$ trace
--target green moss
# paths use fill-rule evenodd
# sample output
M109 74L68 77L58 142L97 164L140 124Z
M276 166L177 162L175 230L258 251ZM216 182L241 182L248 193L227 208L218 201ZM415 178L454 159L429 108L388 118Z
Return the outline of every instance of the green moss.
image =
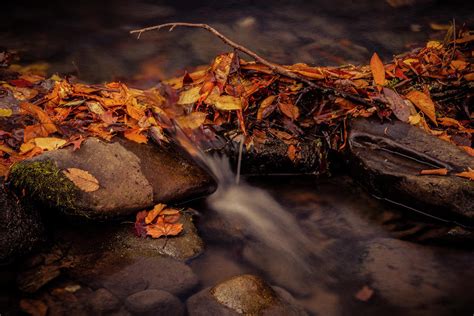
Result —
M11 169L9 178L10 182L14 189L19 190L26 190L27 195L32 198L46 204L47 206L70 211L76 209L75 203L78 191L75 186L51 160L44 161L24 162L13 165Z

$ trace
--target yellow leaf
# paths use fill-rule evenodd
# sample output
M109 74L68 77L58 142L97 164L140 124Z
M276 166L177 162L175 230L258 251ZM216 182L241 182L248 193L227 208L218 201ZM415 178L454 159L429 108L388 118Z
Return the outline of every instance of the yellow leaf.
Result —
M177 104L184 105L189 104L193 104L199 100L200 96L200 87L194 87L190 89L182 92L181 93Z
M12 115L13 113L14 112L10 109L0 108L0 117L8 117Z
M430 119L433 123L437 125L436 117L435 112L435 105L429 96L423 92L415 90L411 90L406 96L410 101Z
M375 84L379 87L377 87L380 92L381 89L381 85L382 87L385 83L385 69L383 63L377 54L378 53L374 53L370 61L370 66L374 80Z
M432 40L434 41L428 41L427 45L426 46L427 48L440 49L443 47L442 43L438 42L440 41L436 41Z
M63 171L66 177L74 183L77 187L83 191L88 192L93 192L99 189L99 181L92 175L88 172L84 170L76 168L69 168Z
M242 102L240 98L232 97L234 96L224 95L210 94L206 100L206 103L210 104L216 107L217 109L222 110L230 111L231 110L241 110L242 108Z
M418 114L411 115L409 116L408 121L411 125L415 125L419 124L421 120L421 116L417 113Z
M14 150L10 148L10 147L6 145L0 144L0 151L2 151L8 154L13 154L14 152Z
M55 150L64 145L68 141L59 138L51 137L36 137L38 138L34 138L34 143L35 141L36 146L44 150Z
M176 120L178 124L181 128L185 128L194 129L198 128L202 126L206 119L207 114L202 112L193 112L188 115L179 117Z
M411 65L412 63L419 62L419 60L417 59L412 58L408 58L404 60L403 59L403 63L405 63L407 65Z
M32 149L36 147L34 140L32 140L26 143L23 143L20 147L20 153L23 154L30 152Z

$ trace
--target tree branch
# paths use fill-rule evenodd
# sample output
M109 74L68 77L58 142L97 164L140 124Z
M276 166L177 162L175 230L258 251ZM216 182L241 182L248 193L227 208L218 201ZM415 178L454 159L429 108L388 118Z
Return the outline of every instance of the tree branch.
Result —
M259 55L253 51L231 40L212 27L207 24L176 22L171 23L167 23L130 31L131 34L138 33L137 39L139 39L142 33L145 32L155 30L159 30L166 27L170 27L169 31L172 31L176 27L182 27L201 28L206 30L220 39L226 44L237 50L242 52L253 58L256 61L270 68L274 73L293 79L297 80L306 84L312 88L320 91L323 93L331 93L337 96L362 104L370 106L372 104L365 99L353 94L347 93L331 87L326 87L315 83L298 74L293 72L282 66L269 61Z

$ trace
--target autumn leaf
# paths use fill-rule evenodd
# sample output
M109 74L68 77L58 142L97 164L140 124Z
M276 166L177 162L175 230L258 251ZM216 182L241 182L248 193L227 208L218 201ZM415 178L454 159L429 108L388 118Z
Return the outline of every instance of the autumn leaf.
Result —
M206 100L206 103L212 105L218 109L221 110L229 111L234 110L241 110L242 108L242 100L239 98L227 95L224 95L210 94Z
M39 138L34 138L35 145L40 148L44 150L49 150L49 151L58 149L59 148L66 144L67 141L59 138L51 137L37 137Z
M474 170L470 170L466 171L454 174L456 175L456 176L468 179L474 181Z
M135 105L128 103L126 106L126 110L128 115L138 121L145 115L145 113L143 109L138 107L139 106Z
M381 91L382 86L385 84L385 69L383 63L377 54L378 53L374 53L370 61L370 66L374 80L378 90Z
M279 102L278 107L283 114L293 120L296 120L299 116L299 111L298 107L297 107L291 103L289 103L283 102L285 103L280 103Z
M293 145L289 145L287 152L287 154L291 161L295 161L296 157L296 147Z
M160 216L158 219L156 224L153 224L146 226L147 234L153 238L158 238L162 236L175 236L179 234L183 229L183 224L179 223L167 223L164 218L164 216Z
M27 113L37 118L46 132L50 134L57 132L57 129L55 125L50 118L47 113L38 106L30 103L20 103L20 108Z
M206 119L207 114L202 112L193 112L188 115L179 117L175 120L181 128L185 128L194 129L201 127L204 123Z
M199 100L200 96L200 87L194 87L192 88L184 91L180 93L179 99L177 103L178 104L182 105L193 104L197 102Z
M68 168L65 170L63 170L64 175L76 185L80 189L85 192L93 192L99 189L99 181L91 174L87 171L81 169L75 168Z
M4 108L0 108L0 117L10 117L13 113L14 112L10 109Z
M435 112L435 105L429 96L423 92L415 90L411 90L406 96L408 100L409 99L419 110L421 110L436 126L437 124Z
M409 107L405 101L399 96L400 95L391 89L384 87L383 90L384 95L388 102L388 106L389 106L393 113L400 121L404 122L408 122L411 114L411 112Z
M148 140L146 135L141 134L141 130L137 128L133 129L130 129L125 131L124 133L124 137L137 143L141 143L139 144L146 143Z
M44 302L40 300L30 299L21 299L19 304L21 310L29 315L34 316L46 316L46 315L48 311L48 307Z
M273 102L276 98L276 95L271 95L267 97L261 102L261 103L257 113L257 120L261 120L269 116L273 111L276 107L276 105L272 106Z
M146 217L145 218L145 224L150 224L162 211L166 206L165 204L161 204L162 203L155 205L155 206L152 210L148 212Z
M428 169L422 170L420 171L420 175L438 175L445 176L448 174L448 170L445 168L442 168L438 169Z

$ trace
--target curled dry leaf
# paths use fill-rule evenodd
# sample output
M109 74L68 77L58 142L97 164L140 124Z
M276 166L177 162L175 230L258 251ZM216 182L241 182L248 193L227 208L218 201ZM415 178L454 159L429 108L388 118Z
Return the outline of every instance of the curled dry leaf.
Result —
M64 175L76 185L80 189L85 192L93 192L99 189L99 182L93 175L86 171L81 169L75 168L69 168L63 171Z
M370 66L374 80L374 81L377 86L377 88L380 92L382 86L385 84L385 69L383 63L377 54L378 53L374 53L370 61Z
M161 212L166 206L165 204L160 204L162 203L155 205L155 207L150 211L148 213L145 218L145 224L150 224Z
M422 170L420 171L420 175L438 175L445 176L448 174L448 170L445 168L442 168L438 169L428 169Z
M474 181L474 170L470 170L466 171L455 174L456 176L468 179L472 181Z
M435 112L435 105L434 103L428 95L423 92L415 90L411 90L406 96L419 110L421 110L436 126L437 124Z

